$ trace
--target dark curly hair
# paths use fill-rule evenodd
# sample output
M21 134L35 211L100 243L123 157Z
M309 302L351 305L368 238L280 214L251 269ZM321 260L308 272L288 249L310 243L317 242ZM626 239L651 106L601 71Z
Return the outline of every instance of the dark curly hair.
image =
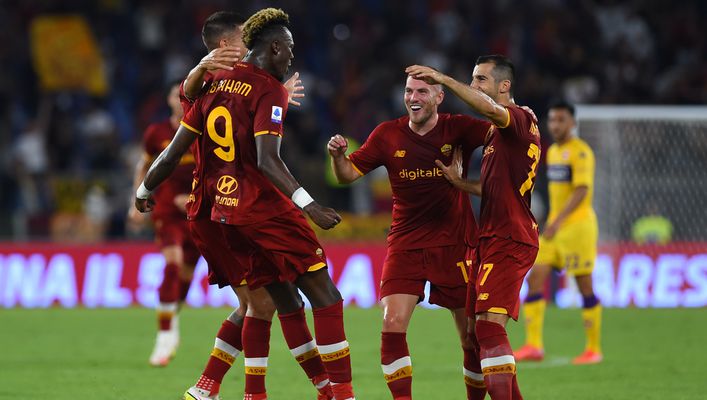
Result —
M271 8L267 8L259 11L251 16L245 23L243 27L242 38L247 49L252 49L261 41L265 39L269 33L280 27L287 27L289 24L289 15L280 9Z

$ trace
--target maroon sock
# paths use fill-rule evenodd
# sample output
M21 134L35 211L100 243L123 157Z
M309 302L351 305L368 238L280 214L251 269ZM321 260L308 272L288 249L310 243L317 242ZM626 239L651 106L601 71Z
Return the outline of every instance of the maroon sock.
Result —
M267 368L269 349L271 322L251 317L246 316L244 321L243 332L243 342L245 362L245 394L257 394L266 392L265 379Z
M472 344L472 346L468 348L463 348L464 354L464 378L468 400L483 400L485 397L487 392L480 364L479 344L474 334L468 334L469 340Z
M386 382L391 393L394 399L404 398L406 397L411 398L412 378L412 365L406 338L406 333L392 332L382 332L381 337L381 364Z
M514 398L513 393L513 379L515 375L515 363L512 350L508 340L505 328L501 325L493 322L482 320L476 321L476 333L480 348L480 357L482 370L484 377L485 384L490 395L493 400L511 400Z
M225 320L217 334L214 348L211 354L200 379L197 383L197 387L211 392L212 395L219 392L220 385L224 376L230 368L237 357L243 349L241 338L241 326L235 324L228 320Z
M329 379L318 351L316 343L312 337L307 324L304 308L300 308L299 310L288 314L279 314L279 318L284 337L293 356L300 365L309 379L319 391L329 394L331 390L329 386Z
M164 331L170 330L172 326L172 320L177 310L178 292L179 288L178 267L175 263L167 263L164 269L162 282L158 289L159 301L160 303L157 309L158 315L158 326L159 330Z
M346 339L344 328L343 313L343 302L340 301L330 306L316 309L313 310L316 340L321 358L329 378L333 384L340 383L351 383L351 369L349 345Z
M167 263L164 269L162 282L158 290L159 300L162 303L176 303L179 298L179 287L178 266L174 263Z

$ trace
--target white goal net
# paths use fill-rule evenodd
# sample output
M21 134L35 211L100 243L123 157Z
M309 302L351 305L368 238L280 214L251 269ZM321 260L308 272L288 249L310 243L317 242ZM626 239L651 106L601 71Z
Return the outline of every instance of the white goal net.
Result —
M642 217L654 215L667 219L672 225L671 241L684 242L707 242L707 107L693 106L578 106L577 111L579 134L594 149L596 160L594 203L599 222L601 242L617 242L631 241L636 222Z

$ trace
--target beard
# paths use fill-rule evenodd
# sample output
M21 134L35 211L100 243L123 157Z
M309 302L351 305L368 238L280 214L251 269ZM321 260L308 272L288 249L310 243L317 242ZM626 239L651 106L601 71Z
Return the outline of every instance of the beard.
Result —
M421 125L428 121L430 117L431 117L433 113L429 110L423 107L419 112L413 113L410 109L408 112L409 118L412 123L417 125Z

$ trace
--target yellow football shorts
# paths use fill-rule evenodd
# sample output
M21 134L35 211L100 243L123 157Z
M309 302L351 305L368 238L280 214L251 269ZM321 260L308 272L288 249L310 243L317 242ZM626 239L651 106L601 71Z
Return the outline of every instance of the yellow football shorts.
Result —
M592 273L597 254L598 226L595 215L589 218L564 225L559 229L554 237L550 241L541 236L539 243L539 249L536 264L551 266L558 269L566 268L567 273L573 275L587 275Z

